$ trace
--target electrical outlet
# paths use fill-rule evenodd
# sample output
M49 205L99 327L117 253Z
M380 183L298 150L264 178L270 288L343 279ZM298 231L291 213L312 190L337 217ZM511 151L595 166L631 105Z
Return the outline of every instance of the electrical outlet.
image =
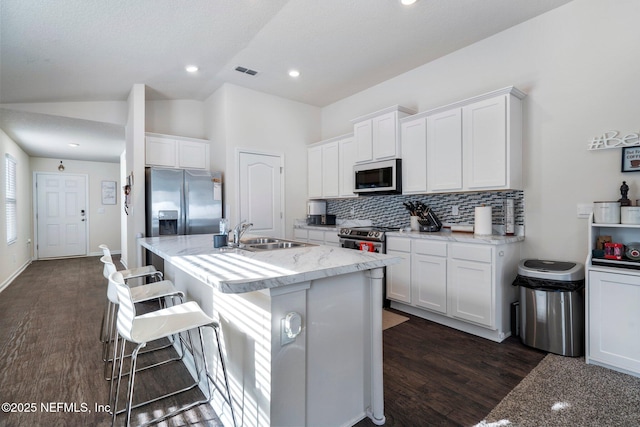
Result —
M458 216L459 214L459 208L456 204L455 206L452 206L452 210L451 214L454 216Z

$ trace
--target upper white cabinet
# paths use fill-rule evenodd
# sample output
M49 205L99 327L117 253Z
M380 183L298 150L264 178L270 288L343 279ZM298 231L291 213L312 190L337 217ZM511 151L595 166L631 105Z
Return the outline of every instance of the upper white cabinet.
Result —
M158 166L172 168L196 169L209 170L210 151L209 141L184 137L147 133L145 147L145 164L148 166Z
M431 111L427 120L427 153L428 189L433 192L450 191L508 190L522 189L522 99L527 95L513 87L508 87Z
M463 158L462 149L462 113L460 108L453 109L427 116L427 136L426 140L427 150L427 189L431 192L463 190L462 175Z
M417 114L401 121L403 172L403 194L516 189L522 189L522 100L526 95L513 86Z
M418 194L427 192L427 150L426 145L427 125L426 118L422 117L415 119L410 117L401 122L401 135L403 159L402 162L402 186L403 194Z
M346 197L356 197L357 195L353 192L354 188L354 174L353 167L355 163L356 155L356 145L353 136L348 136L350 137L342 138L339 142L339 197L345 198Z
M321 198L354 197L353 188L353 169L354 147L352 135L347 135L318 143L308 148L308 199Z
M400 106L395 106L351 120L354 126L354 137L356 148L356 163L366 162L401 157L400 136L400 132L399 119L415 113L414 111Z

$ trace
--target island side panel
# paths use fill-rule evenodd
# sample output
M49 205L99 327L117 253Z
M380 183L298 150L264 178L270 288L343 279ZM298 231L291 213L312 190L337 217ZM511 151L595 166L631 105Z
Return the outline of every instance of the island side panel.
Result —
M371 339L370 280L364 271L313 281L308 292L307 325L307 426L351 426L367 416L367 412L371 404Z
M251 292L239 294L220 293L207 284L165 261L165 277L173 281L177 288L186 292L186 299L198 302L204 311L220 323L223 353L226 361L237 426L267 426L274 425L271 421L272 388L271 299L265 292ZM205 331L205 343L211 375L222 385L222 376L212 333ZM218 392L214 392L211 405L225 426L233 425L230 409ZM192 362L185 360L187 366L193 374Z

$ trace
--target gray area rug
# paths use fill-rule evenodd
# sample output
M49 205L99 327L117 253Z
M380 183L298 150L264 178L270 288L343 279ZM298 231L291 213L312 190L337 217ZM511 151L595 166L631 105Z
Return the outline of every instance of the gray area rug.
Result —
M535 427L546 426L617 426L640 426L640 378L635 377L597 366L585 364L584 358L572 358L549 354L492 410L485 420L475 426L478 427L509 426Z

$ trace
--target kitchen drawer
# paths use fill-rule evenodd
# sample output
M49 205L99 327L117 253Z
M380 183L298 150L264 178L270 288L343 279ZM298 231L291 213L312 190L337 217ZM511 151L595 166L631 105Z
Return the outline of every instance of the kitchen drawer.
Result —
M427 240L416 239L413 243L413 253L427 255L446 257L447 255L447 243Z
M297 240L302 240L306 242L308 239L308 231L305 229L294 228L294 238Z
M451 258L466 260L488 263L492 262L492 247L488 246L480 245L451 244L450 251Z
M386 243L386 250L391 251L410 252L411 248L411 239L401 238L394 238L388 237Z
M339 240L338 231L328 231L324 233L325 237L325 242L328 243L332 243L339 244Z
M308 239L311 240L317 241L324 242L324 231L312 230L308 230Z

